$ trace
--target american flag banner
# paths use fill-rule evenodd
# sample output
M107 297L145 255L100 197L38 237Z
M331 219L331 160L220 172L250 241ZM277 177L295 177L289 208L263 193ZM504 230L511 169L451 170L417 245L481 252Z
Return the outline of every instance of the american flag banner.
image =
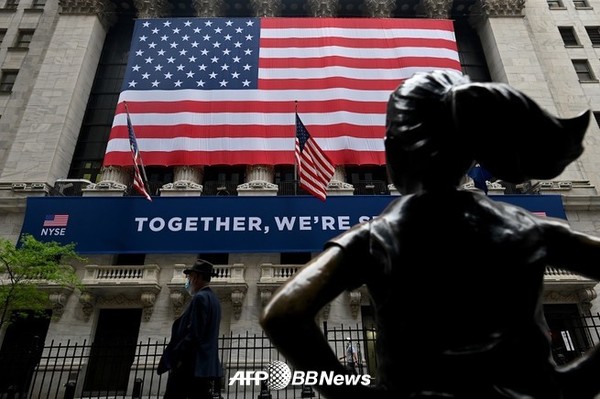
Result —
M298 115L296 113L296 130L295 153L300 187L323 201L326 199L327 191L327 186L334 174L335 170L334 166L327 156L311 136Z
M125 104L126 109L126 113L128 133L128 137L133 164L134 171L133 188L150 201L152 200L147 189L147 180L145 177L145 172L134 130L128 110L127 104Z
M48 214L50 215L46 215L43 223L43 227L66 227L68 223L69 218L69 214Z
M123 103L127 102L146 165L174 166L179 165L294 164L295 102L301 103L303 119L312 136L335 164L385 165L385 156L383 143L386 105L390 93L405 79L417 72L443 68L461 72L452 21L429 19L326 18L171 18L167 19L141 19L136 21L127 66L103 165L130 166L127 119Z

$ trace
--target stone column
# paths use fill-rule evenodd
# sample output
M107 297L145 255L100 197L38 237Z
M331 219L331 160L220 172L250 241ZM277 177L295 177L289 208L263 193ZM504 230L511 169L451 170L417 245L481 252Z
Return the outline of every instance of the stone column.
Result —
M441 19L446 19L450 18L450 14L453 3L453 0L421 0L420 4L425 12L425 13L428 18Z
M156 18L162 17L168 15L170 10L170 5L168 0L133 0L134 4L137 10L137 17L141 19Z
M161 189L161 196L198 196L202 194L203 186L199 182L203 181L204 169L200 166L177 166L174 170L174 182L163 185Z
M254 11L254 15L260 17L274 17L280 15L281 5L281 0L250 0L251 4Z
M342 166L336 166L334 174L331 181L328 186L328 195L353 195L354 191L353 185L346 182L346 175L345 168L342 164Z
M89 185L86 189L82 190L84 196L121 196L126 192L127 186L131 183L132 177L131 168L115 166L102 167L100 181L96 184ZM168 2L165 0L134 0L134 4L138 12L138 18L150 18L159 17L165 15L168 9Z
M84 189L82 189L83 196L123 196L127 190L127 186L131 183L132 177L128 168L117 166L110 166L101 168L101 176L98 183L89 185Z
M161 196L198 196L202 194L203 187L200 184L202 180L204 171L202 166L175 166L173 182L163 185L160 190ZM167 0L134 0L138 13L138 18L157 18L163 16L168 15L171 7ZM194 2L195 6L199 2Z
M365 4L367 13L369 17L374 18L386 18L391 17L396 5L394 0L365 0Z
M337 14L339 6L339 0L308 0L307 3L312 16L317 17L333 17Z
M277 185L273 184L274 176L274 166L270 165L248 165L246 169L246 182L238 186L238 195L243 196L272 196L277 195L278 189ZM251 0L251 4L255 15L259 17L276 16L280 14L281 4L281 0Z
M200 196L203 191L202 183L204 175L204 166L176 166L174 169L174 182L163 185L161 189L161 196ZM222 14L224 6L223 0L193 0L193 5L198 17L214 17ZM153 0L138 0L136 1L151 2Z
M337 165L335 168L335 172L333 177L327 188L327 195L352 195L354 191L353 185L346 183L345 165ZM309 9L311 14L316 17L335 17L337 14L339 6L339 0L308 0ZM378 4L379 0L370 0Z
M224 14L224 0L193 0L193 4L196 11L198 17L214 17L219 16Z
M271 183L274 179L274 170L273 166L267 165L248 165L246 169L246 181L248 182L242 184L237 187L238 196L276 196L278 191L278 185Z
M89 185L86 188L82 189L83 196L123 196L131 179L127 170L121 167L112 166L102 167L102 176L98 183Z

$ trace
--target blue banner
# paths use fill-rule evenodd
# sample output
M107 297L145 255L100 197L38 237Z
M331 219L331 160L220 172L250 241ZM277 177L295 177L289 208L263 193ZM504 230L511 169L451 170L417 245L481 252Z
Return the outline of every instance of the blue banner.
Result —
M207 196L203 197L154 197L152 203L140 197L29 197L22 233L30 234L40 241L56 241L63 244L75 242L77 252L82 254L123 253L216 253L315 252L321 251L325 242L353 226L378 215L396 196L329 196L325 202L305 196L243 197ZM566 219L560 196L490 196L496 200L512 203L533 212Z

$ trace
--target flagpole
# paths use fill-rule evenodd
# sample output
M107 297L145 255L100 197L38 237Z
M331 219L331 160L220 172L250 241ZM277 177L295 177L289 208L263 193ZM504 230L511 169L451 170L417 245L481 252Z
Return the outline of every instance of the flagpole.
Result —
M141 154L138 159L139 163L140 163L142 176L144 185L147 193L150 194L150 189L147 177L145 170L145 168ZM130 115L127 103L126 101L123 101L126 112L128 116ZM138 146L138 150L139 152L139 148Z
M297 172L297 161L295 151L294 152L294 194L296 197L297 193L297 189L299 182L299 178ZM299 101L295 100L295 120L294 127L295 125L294 136L295 137L294 144L297 139L296 137L297 131L296 121L298 110L298 102Z

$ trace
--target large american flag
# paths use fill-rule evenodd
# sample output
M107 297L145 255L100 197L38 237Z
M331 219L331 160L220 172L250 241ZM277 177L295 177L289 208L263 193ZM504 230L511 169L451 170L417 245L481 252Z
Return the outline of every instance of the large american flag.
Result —
M295 104L312 136L335 164L386 164L383 144L386 104L391 92L405 79L417 72L435 69L461 70L459 62L452 21L427 19L321 18L173 18L169 19L141 19L136 21L127 68L104 160L105 165L128 166L132 164L124 103L128 104L141 152L146 165L175 165L294 164Z

